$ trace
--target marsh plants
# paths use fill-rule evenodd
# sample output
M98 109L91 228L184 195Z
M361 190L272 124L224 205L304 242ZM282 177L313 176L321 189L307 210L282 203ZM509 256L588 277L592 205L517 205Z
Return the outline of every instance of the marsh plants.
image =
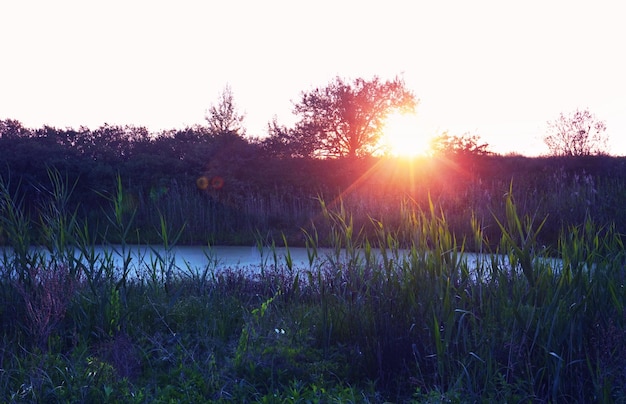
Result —
M537 241L544 219L519 214L512 194L506 194L504 217L496 217L501 239L488 241L480 220L471 220L472 235L458 239L451 231L444 212L433 204L423 211L408 204L400 206L404 220L392 229L382 218L372 219L369 229L356 228L350 214L340 203L334 209L320 203L328 234L319 234L315 227L302 232L310 259L306 268L294 268L288 252L284 266L269 258L259 273L240 269L219 269L210 255L205 268L173 270L171 252L182 229L170 227L164 214L157 229L167 253L155 255L142 275L130 275L133 207L124 205L122 186L105 196L109 205L103 209L101 231L123 241L107 255L97 254L87 222L65 204L73 186L57 172L50 171L51 186L43 188L35 222L23 209L23 201L3 182L0 187L0 224L13 249L3 255L0 267L0 399L4 402L256 402L274 403L319 402L605 402L626 400L626 361L624 245L612 226L599 226L589 221L562 230L556 248L544 248ZM32 227L40 227L47 254L38 253L28 236ZM487 258L470 267L462 254L468 248L485 253ZM321 237L332 241L332 251L319 258ZM121 268L114 268L114 256L122 257ZM400 240L412 240L402 253ZM373 245L380 248L380 254L372 254Z

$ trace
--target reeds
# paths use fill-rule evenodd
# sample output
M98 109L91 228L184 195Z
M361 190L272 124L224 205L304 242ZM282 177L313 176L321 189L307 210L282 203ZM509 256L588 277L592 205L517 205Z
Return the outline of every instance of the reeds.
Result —
M624 399L626 350L624 272L625 256L622 236L611 225L600 226L589 220L563 229L554 248L539 244L546 216L520 214L510 191L501 202L502 210L493 209L499 240L488 239L483 219L471 215L467 233L459 236L452 230L446 210L431 199L425 208L406 200L394 220L372 214L367 222L357 222L348 204L319 202L320 216L300 234L309 256L306 268L295 268L289 249L284 257L277 257L276 240L288 248L289 237L276 239L257 230L258 249L268 251L260 271L240 268L220 268L216 257L208 254L205 268L175 268L173 247L183 238L184 220L169 221L170 208L158 211L158 226L152 230L164 248L152 251L148 260L133 253L140 203L129 203L120 178L105 205L97 232L67 202L73 188L60 174L51 170L49 188L39 205L39 223L30 222L18 194L9 194L7 185L0 181L1 224L12 249L5 251L1 266L1 368L0 396L3 401L202 401L325 400L379 402L384 401L618 401ZM42 226L47 253L31 248L30 227ZM109 253L97 254L95 241L111 234L120 244L109 245ZM483 253L475 262L468 259L467 248ZM130 270L141 261L142 271Z

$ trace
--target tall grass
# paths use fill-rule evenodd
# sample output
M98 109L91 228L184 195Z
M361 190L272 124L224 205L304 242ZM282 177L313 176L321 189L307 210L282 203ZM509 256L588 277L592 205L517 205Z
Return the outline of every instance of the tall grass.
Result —
M18 194L10 194L5 183L0 186L1 222L12 249L6 252L1 266L0 351L0 398L8 402L64 401L133 402L160 401L238 401L242 402L301 401L379 402L574 401L621 401L626 395L624 305L626 301L623 238L612 225L601 226L590 220L563 228L554 247L545 247L540 240L546 216L521 213L509 187L490 222L497 224L498 240L479 215L469 216L468 231L458 236L449 222L446 209L430 199L426 204L406 202L398 208L400 220L370 214L368 223L357 221L349 204L320 202L318 218L300 234L309 256L306 268L295 268L288 249L282 266L274 237L256 232L259 249L271 248L262 271L218 267L217 259L208 253L206 266L200 270L173 267L174 246L184 237L182 217L169 222L169 209L158 211L159 225L152 230L163 246L164 255L153 251L151 261L132 255L130 243L135 241L140 202L130 202L120 179L114 192L105 196L101 236L95 238L88 222L66 203L73 189L66 179L51 170L49 188L39 205L39 224L30 222ZM35 253L25 232L34 225L42 226L50 254ZM95 239L112 233L119 242L101 256L95 251ZM467 259L467 249L485 253L476 263ZM130 271L133 260L144 261L144 273ZM115 268L112 253L120 256L122 266ZM287 246L289 239L285 234L277 241Z
M589 353L599 348L597 330L613 330L609 351L621 358L624 354L616 341L623 341L624 253L621 235L612 227L598 228L591 222L563 229L556 254L561 260L553 260L551 251L536 243L544 221L530 216L519 216L512 195L508 194L505 201L506 220L497 219L502 234L497 253L488 256L478 267L480 277L463 259L465 240L459 242L447 226L444 212L438 213L432 204L429 211L409 211L402 228L390 231L380 222L375 222L382 257L380 261L357 260L352 252L357 249L367 256L371 243L353 228L352 220L342 207L330 215L332 244L345 248L344 261L338 260L335 253L327 259L328 266L309 272L309 286L319 303L317 338L325 349L341 346L353 370L358 369L355 379L361 376L377 380L388 388L405 389L410 385L431 391L456 391L475 400L486 397L514 400L583 400L597 397L612 399L623 394L624 371L617 369L592 375L589 370L600 373ZM398 254L398 232L412 235L412 243L404 254ZM476 246L490 245L475 222Z
M92 239L119 244L122 236L103 214L103 209L112 215L110 198L117 194L121 198L118 202L127 215L134 211L134 218L124 217L125 224L130 226L127 242L159 243L160 215L165 216L171 229L185 228L178 241L182 244L206 244L253 245L256 240L256 230L278 241L284 235L292 246L304 246L305 240L300 229L311 230L312 221L323 236L321 242L326 244L327 223L316 197L320 195L331 208L340 198L345 209L351 213L354 227L363 230L372 242L376 239L374 227L370 226L370 218L385 218L385 226L396 228L402 224L403 217L398 206L407 201L428 211L430 201L445 212L447 226L460 238L472 235L471 221L473 216L481 222L485 234L495 248L500 238L500 229L493 217L505 218L506 210L503 196L510 191L512 178L518 212L547 220L538 236L540 245L556 246L561 228L582 223L587 216L599 224L614 222L618 231L624 232L625 217L619 207L624 195L623 181L555 163L527 161L514 168L515 159L495 158L471 163L432 159L402 165L396 161L380 161L351 167L344 164L329 167L339 171L324 184L321 179L309 183L274 180L230 179L215 188L206 177L197 178L191 175L162 178L153 183L142 183L128 172L123 176L106 175L96 183L92 177L69 181L74 176L57 172L55 177L63 177L68 184L59 194L71 195L63 201L68 209L66 215L69 221L76 213L81 219L81 225L87 224ZM42 220L41 203L49 200L55 186L46 178L41 180L44 184L26 182L17 187L18 181L5 181L7 194L13 196L13 202L23 205L25 217L11 220L22 220L28 231L19 233L30 242L45 245L50 234ZM7 244L9 239L5 230L0 229L0 243ZM398 234L399 242L410 244ZM124 187L123 192L119 192L118 182ZM90 187L97 188L99 193L91 192ZM473 250L474 246L467 244L465 248Z

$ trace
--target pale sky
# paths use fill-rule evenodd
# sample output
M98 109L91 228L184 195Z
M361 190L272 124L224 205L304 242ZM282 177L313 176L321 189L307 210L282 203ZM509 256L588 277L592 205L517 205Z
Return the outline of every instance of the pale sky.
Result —
M393 1L324 0L308 1L234 0L222 1L86 1L18 1L0 0L0 119L17 119L27 127L38 128L45 124L61 128L85 126L94 129L105 123L144 126L153 131L203 123L206 110L215 103L226 84L231 86L239 111L247 114L244 122L248 135L265 136L268 122L276 115L280 123L290 126L295 120L291 112L301 93L329 83L338 75L345 79L401 76L420 101L418 136L432 136L442 132L478 134L495 152L534 155L548 152L543 142L548 120L556 119L560 113L587 108L607 124L611 154L626 155L626 58L623 51L626 32L622 2L616 1Z

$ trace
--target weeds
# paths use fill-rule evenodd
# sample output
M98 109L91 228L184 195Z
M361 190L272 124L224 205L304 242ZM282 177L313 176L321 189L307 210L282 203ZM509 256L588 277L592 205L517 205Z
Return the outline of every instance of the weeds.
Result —
M29 278L23 281L18 279L14 281L13 286L22 298L26 314L26 326L30 334L41 350L46 350L49 338L64 318L75 291L79 286L80 279L78 279L65 266L55 266L44 269L39 267L30 268L27 273Z

